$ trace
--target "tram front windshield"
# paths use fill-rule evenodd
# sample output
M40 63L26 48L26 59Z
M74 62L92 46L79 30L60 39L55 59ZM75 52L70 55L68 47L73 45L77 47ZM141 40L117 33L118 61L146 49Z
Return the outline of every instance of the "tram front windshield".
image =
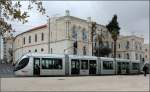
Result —
M27 65L29 62L29 58L23 58L15 67L14 71L16 71L22 69L26 66L27 66Z

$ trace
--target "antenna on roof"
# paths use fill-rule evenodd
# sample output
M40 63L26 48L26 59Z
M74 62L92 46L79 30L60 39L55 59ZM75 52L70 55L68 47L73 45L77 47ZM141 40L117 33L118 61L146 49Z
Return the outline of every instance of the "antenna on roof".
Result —
M66 16L70 16L70 11L68 10L64 11L66 12Z

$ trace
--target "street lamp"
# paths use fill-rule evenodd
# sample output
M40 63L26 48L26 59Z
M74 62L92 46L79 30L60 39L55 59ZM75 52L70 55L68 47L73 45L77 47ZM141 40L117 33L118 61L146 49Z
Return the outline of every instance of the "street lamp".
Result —
M50 34L51 30L51 19L57 16L58 15L60 14L56 14L51 17L47 15L48 21L48 54L50 54L50 38L51 32Z

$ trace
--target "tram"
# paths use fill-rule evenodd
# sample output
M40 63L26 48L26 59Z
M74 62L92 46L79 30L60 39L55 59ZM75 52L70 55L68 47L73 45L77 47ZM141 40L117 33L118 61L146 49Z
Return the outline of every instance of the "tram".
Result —
M47 76L47 75L51 76L56 75L56 76L61 75L99 75L118 74L130 74L134 73L138 74L140 69L140 61L132 61L125 59L116 59L116 61L112 58L101 57L91 56L86 56L70 55L66 55L60 54L62 55L56 54L41 54L33 53L29 53L21 57L15 66L15 67L14 71L17 76Z

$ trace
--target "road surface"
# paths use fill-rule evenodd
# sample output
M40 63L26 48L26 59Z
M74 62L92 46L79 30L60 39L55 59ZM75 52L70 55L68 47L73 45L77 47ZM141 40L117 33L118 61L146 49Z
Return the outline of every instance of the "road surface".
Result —
M1 78L1 91L20 91L18 92L25 91L141 91L141 92L145 91L149 91L149 75L145 77L142 75L113 75L111 76L88 76L64 77L17 77L5 78Z

